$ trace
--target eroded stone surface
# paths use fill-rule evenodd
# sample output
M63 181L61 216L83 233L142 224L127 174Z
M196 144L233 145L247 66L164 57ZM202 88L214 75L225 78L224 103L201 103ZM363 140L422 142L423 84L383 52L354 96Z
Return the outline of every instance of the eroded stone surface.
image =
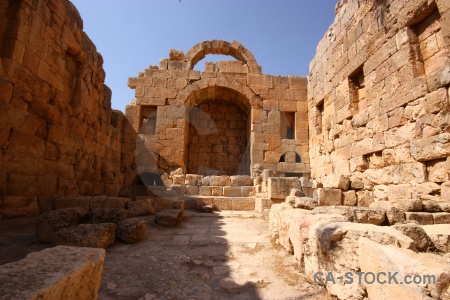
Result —
M145 239L147 231L147 223L145 220L137 218L132 218L130 219L123 220L118 223L117 230L117 238L126 243L136 243L141 241Z
M113 223L103 223L101 224L83 224L73 227L65 228L60 230L53 236L52 241L52 245L60 245L81 247L106 248L111 245L115 243L116 225Z
M0 294L2 299L97 299L99 289L100 285L105 254L103 249L84 248L61 246L51 248L29 254L23 259L19 261L2 265L0 267Z
M77 207L75 208L68 208L55 210L47 213L43 214L36 219L36 235L38 240L42 242L50 242L57 231L63 228L71 227L87 221L88 214L86 210Z
M96 224L103 223L113 223L117 225L120 221L130 217L130 212L127 210L119 208L97 208L93 210L92 210L89 215L89 219L90 223Z
M409 284L381 284L376 282L372 285L366 284L369 299L396 299L400 298L411 299L423 299L430 298L424 295L430 294L431 299L445 299L449 296L448 292L450 273L449 263L448 259L428 253L416 253L410 250L389 245L381 245L366 238L360 238L358 252L360 259L360 267L362 272L372 272L376 274L388 270L394 273L398 272L397 278L399 283L404 281L407 275L414 279L414 276L433 275L437 282L429 284L427 283L414 284L414 281Z
M432 246L432 242L426 232L421 226L414 224L397 224L399 225L395 225L392 227L399 231L403 234L411 238L414 242L417 250L420 251L426 251Z
M325 221L312 226L309 232L309 238L304 248L305 274L312 280L317 272L332 272L336 274L345 274L345 272L357 272L359 269L359 256L357 255L359 246L358 241L361 237L365 237L380 244L391 245L408 249L415 249L413 240L392 228L367 224L359 224L342 222ZM341 299L362 299L364 296L364 288L357 284L344 286L342 283L333 284L329 282L326 287L330 293L337 296ZM322 280L326 278L319 278Z

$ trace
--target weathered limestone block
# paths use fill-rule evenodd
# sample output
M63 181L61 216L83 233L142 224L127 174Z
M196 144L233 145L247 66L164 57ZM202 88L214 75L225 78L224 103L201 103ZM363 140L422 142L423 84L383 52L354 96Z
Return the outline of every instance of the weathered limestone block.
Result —
M382 209L386 211L386 213L387 225L402 224L405 220L405 214L402 210L395 206L395 204L390 201L376 201L378 202L373 202L369 207L369 208L378 209Z
M101 277L105 255L105 250L101 249L72 247L64 246L58 246L40 251L28 254L25 258L19 261L2 265L0 267L0 294L2 299L97 299L101 281Z
M75 208L68 208L51 211L47 213L43 214L36 218L36 231L37 239L42 242L50 242L57 231L63 228L75 226L83 222L87 221L88 214L86 210L77 207Z
M337 189L341 189L342 191L346 191L349 189L350 183L350 178L347 176L342 175L330 174L323 180L323 184L324 188Z
M394 200L403 199L410 199L412 196L412 185L410 184L401 184L399 185L390 185L388 188L388 199L392 201Z
M245 176L240 175L236 176L230 176L231 185L234 186L253 186L253 179L249 176Z
M90 212L89 217L90 223L96 224L103 223L113 223L117 225L120 221L126 219L130 217L130 211L124 209L112 208L96 208Z
M242 197L248 197L255 196L256 192L256 188L253 186L243 186L242 185L241 190Z
M185 180L184 184L189 186L196 186L201 185L202 181L202 177L201 175L191 174L186 174L185 179Z
M185 183L185 175L174 175L172 176L173 182L173 184L178 185L186 184Z
M67 197L63 198L59 198L55 199L55 208L58 209L68 208L75 207L79 207L84 209L87 211L91 210L90 209L90 198L92 197Z
M350 206L356 206L357 202L357 198L356 193L354 190L350 190L350 191L343 192L343 205Z
M254 211L255 209L255 200L252 198L235 198L231 200L232 206L232 210L237 211ZM223 201L227 201L226 199Z
M202 196L211 196L211 194L212 190L210 186L200 186L199 189L199 195Z
M210 176L209 180L209 184L212 186L230 186L230 177L228 176Z
M224 194L224 187L220 186L213 186L209 187L211 191L211 196L223 196Z
M143 199L141 200L131 201L128 205L128 210L131 217L133 217L145 215L149 215L154 213L153 203L153 199Z
M311 214L311 212L307 210L299 209L287 209L279 212L278 221L279 219L278 228L278 237L275 242L280 244L289 253L293 254L293 246L291 242L289 232L290 234L290 229L291 221L297 218L301 218L302 215L307 214Z
M173 184L170 188L171 190L175 192L177 196L181 196L185 195L186 191L186 186L183 184L178 184L180 185Z
M430 238L422 227L418 225L414 224L397 224L392 227L399 231L403 234L409 237L414 241L417 251L427 251L429 247L433 244Z
M223 189L223 196L228 197L240 197L242 196L241 192L241 188L238 186L224 186Z
M380 244L389 245L394 245L403 248L414 249L414 242L410 238L405 236L393 228L373 225L369 224L357 224L353 223L325 221L312 226L309 232L309 238L304 248L305 273L312 281L316 272L321 272L325 274L328 272L343 275L347 272L355 272L359 271L360 263L358 251L359 245L358 240L364 237ZM330 283L325 286L332 295L336 295L340 299L363 299L364 289L356 283L348 286L338 282L335 285Z
M298 178L275 177L269 177L268 180L268 194L269 198L274 199L285 199L289 194L292 188L294 188L301 189L300 184Z
M185 188L186 194L189 195L198 195L199 193L199 187L197 186L190 185L186 185Z
M380 225L385 221L386 215L386 211L382 209L377 209L362 207L350 207L350 208L353 212L354 218L354 222L367 224Z
M272 240L275 241L279 238L279 230L281 221L280 217L280 213L285 210L292 209L290 205L286 203L282 203L278 204L273 204L271 207L269 215L269 233Z
M385 284L375 283L366 285L369 299L441 299L441 295L448 289L449 285L450 270L447 259L439 256L427 253L416 253L408 249L403 248L398 248L392 245L383 245L362 237L359 241L359 247L358 251L360 266L362 272L372 272L375 274L389 270L392 274L398 272L396 279L398 283L403 282L404 277L410 274L411 284L395 284L395 282ZM422 277L425 275L434 275L436 279L436 284L421 283L420 285L414 284L412 280L416 275ZM431 294L431 298L423 295Z
M9 196L7 195L2 197L0 209L0 213L3 217L8 218L33 217L39 215L40 210L38 204L37 197L17 196ZM20 184L24 184L21 181ZM6 183L6 176L5 181Z
M441 196L443 200L450 203L450 181L445 181L441 186Z
M444 212L440 213L433 213L434 224L450 224L450 213Z
M289 195L292 196L301 197L305 197L305 195L303 191L299 189L295 188L291 189L291 190Z
M417 140L410 141L411 153L414 158L419 161L427 161L446 157L450 155L450 133L443 133L430 137L424 138Z
M126 243L136 243L145 239L147 231L147 221L137 218L133 218L120 221L117 227L117 238Z
M394 199L396 200L388 201L395 207L404 212L419 212L423 210L423 205L421 200L419 199ZM380 201L378 202L382 202L384 201Z
M343 221L341 222L349 221L348 218L341 215L329 214L324 214L314 215L308 214L304 212L295 212L292 217L290 221L289 228L289 239L292 245L293 249L294 255L297 261L302 264L303 262L304 246L309 238L309 231L312 226L320 222L325 221Z
M342 205L342 191L339 189L321 188L319 188L314 191L315 195L317 195L318 205L321 206L337 206Z
M430 237L432 244L433 247L440 251L445 252L445 253L450 252L450 224L436 224L434 225L422 225L421 227L425 230L426 234Z
M336 214L344 216L351 222L377 225L381 225L385 220L386 216L385 215L385 209L379 209L360 207L336 206L324 206L313 209L313 214Z
M442 210L439 204L440 201L430 200L422 200L422 211L427 212L442 212Z
M287 196L285 202L287 203L293 208L297 208L302 209L311 210L317 207L318 203L316 199L307 197Z
M74 246L79 247L106 248L111 245L115 243L116 224L112 223L104 223L100 224L84 224L78 225L74 227L65 228L60 230L53 236L52 243L54 245Z
M449 174L450 164L445 159L441 159L441 160L432 161L428 163L427 162L428 180L437 183L441 183L446 181L449 180Z
M97 208L117 208L122 209L120 208L126 209L128 204L130 201L130 199L126 198L111 197L103 196L95 196L90 199L90 209L91 211Z
M434 221L433 214L424 212L405 212L405 220L407 223L410 222L416 223L420 225L430 225L434 224Z
M360 207L369 207L372 202L373 204L373 193L370 191L359 191L355 194L357 194L357 205Z
M183 221L184 215L184 211L182 210L165 210L165 211L157 213L155 216L154 220L155 224L156 224L169 227L177 226Z
M363 181L357 180L352 180L350 183L350 189L353 190L359 190L364 188L364 184Z

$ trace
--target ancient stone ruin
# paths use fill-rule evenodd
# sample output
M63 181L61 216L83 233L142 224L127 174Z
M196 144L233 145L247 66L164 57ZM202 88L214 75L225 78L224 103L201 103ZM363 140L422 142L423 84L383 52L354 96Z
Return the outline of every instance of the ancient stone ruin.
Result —
M80 294L69 292L60 297L97 297L104 251L85 252L67 246L109 247L117 238L130 244L146 238L147 223L134 217L156 213L154 219L157 224L170 226L182 223L184 211L252 211L268 219L271 239L293 254L306 277L325 286L330 294L342 299L392 299L402 297L414 299L450 299L450 21L450 3L444 0L340 0L336 6L336 18L318 46L307 77L266 75L250 51L237 41L212 40L200 42L187 51L171 50L166 58L130 78L127 85L135 91L135 97L123 112L111 110L111 91L104 83L103 59L83 29L83 22L76 8L68 0L2 1L0 12L0 219L37 217L37 236L40 241L63 245L52 249L65 265L64 256L73 253L82 258L79 265L66 265L67 272L87 273L85 257L95 257L94 281ZM394 285L327 281L327 274L341 275L347 272L397 272L403 276L434 275L437 282L430 284ZM32 254L20 263L0 266L0 277L28 271L34 264ZM193 68L209 54L223 54L231 57L216 63L205 61L203 72ZM48 295L59 295L56 286L65 279L56 278ZM39 294L33 290L27 297Z

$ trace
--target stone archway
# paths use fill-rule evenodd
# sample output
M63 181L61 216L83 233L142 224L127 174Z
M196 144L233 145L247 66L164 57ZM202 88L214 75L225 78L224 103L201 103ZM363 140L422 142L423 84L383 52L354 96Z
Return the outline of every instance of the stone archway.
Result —
M261 67L257 63L255 58L251 52L247 49L238 41L229 42L221 40L213 40L209 41L204 41L193 46L186 54L186 61L189 68L191 71L195 65L207 55L210 54L218 54L227 55L231 56L247 65L250 73L261 74Z
M197 91L188 97L189 108L188 113L188 135L186 150L186 159L187 173L203 175L250 175L250 133L251 111L245 96L229 88L213 86Z

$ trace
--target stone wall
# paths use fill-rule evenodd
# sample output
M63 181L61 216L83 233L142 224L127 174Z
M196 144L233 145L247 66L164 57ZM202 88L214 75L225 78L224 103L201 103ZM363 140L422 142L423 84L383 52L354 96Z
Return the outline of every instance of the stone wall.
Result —
M245 174L249 175L250 167L248 159L247 144L248 136L247 132L248 122L248 116L235 104L217 99L202 102L198 107L192 108L189 112L189 134L187 154L187 174L214 175L228 175Z
M123 139L123 165L127 166L125 188L132 185L138 173L146 172L157 173L165 180L175 175L198 172L199 168L208 169L205 174L215 175L225 173L229 175L242 174L256 175L252 173L253 167L268 169L283 176L290 173L309 173L307 95L306 88L307 82L305 77L264 75L251 52L238 42L228 42L220 40L203 41L194 46L185 55L182 51L170 50L169 58L161 60L159 66L151 66L136 77L129 78L129 87L135 90L136 99L126 108L126 122ZM228 129L226 140L215 142L214 137L207 134L192 135L191 128L197 126L196 122L202 123L205 128ZM192 70L194 66L208 54L221 54L233 57L237 60L226 60L215 63L205 62L204 72ZM193 110L204 116L206 120L194 119ZM219 119L210 112L223 110L225 114L218 113ZM224 103L230 107L225 113ZM230 139L237 134L242 137L235 136L240 140ZM234 112L237 106L242 112ZM146 124L152 124L149 131ZM227 120L232 115L234 119Z
M111 91L104 83L105 73L102 67L103 59L83 30L83 23L76 8L67 0L11 1L0 2L0 178L1 214L5 217L29 216L51 209L53 197L80 195L118 195L124 178L120 171L120 158L123 116L121 112L111 110Z
M423 200L449 200L450 140L449 86L450 82L450 6L446 0L428 1L404 1L394 0L365 1L349 0L340 2L336 8L336 19L317 48L317 53L310 65L310 73L308 79L308 92L311 172L318 185L329 186L336 176L349 175L352 180L363 180L364 190L357 192L359 200L365 200L357 205L368 205L372 201L419 198Z

